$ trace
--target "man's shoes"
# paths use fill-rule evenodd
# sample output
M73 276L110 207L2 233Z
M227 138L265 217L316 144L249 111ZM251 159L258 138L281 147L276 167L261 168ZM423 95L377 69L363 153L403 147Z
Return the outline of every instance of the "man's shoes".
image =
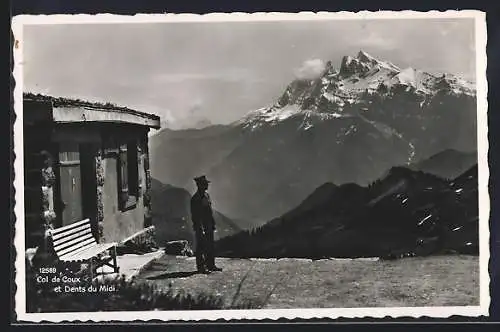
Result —
M204 274L206 275L210 274L211 271L210 271L206 269L200 269L202 270L198 270L199 275L200 274Z
M222 271L222 268L220 268L216 266L208 268L209 270L213 272Z

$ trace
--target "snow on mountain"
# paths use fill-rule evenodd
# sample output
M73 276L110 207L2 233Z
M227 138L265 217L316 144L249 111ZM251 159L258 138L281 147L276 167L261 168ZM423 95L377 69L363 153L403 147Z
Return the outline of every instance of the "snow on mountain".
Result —
M251 112L246 115L243 119L236 123L241 124L245 127L250 127L254 129L258 128L263 123L275 124L280 121L284 120L292 116L302 113L302 110L296 105L287 105L281 108L269 107L262 108Z
M370 73L372 74L381 70L383 71L396 72L400 71L399 67L396 66L390 62L380 61L363 51L360 51L356 57L346 56L343 57L341 66L339 74L343 76L350 76L354 74L363 74Z
M418 100L420 108L425 108L426 104L439 94L464 95L475 97L475 91L474 84L463 79L450 74L445 74L438 76L419 70L410 67L402 69L387 61L379 60L361 50L356 57L344 56L339 70L335 69L329 61L322 76L314 80L300 79L292 81L276 104L248 113L245 117L236 123L247 128L256 129L266 125L274 125L293 116L305 116L322 118L326 119L354 115L361 110L369 111L372 102L370 96L391 96L406 92L413 93ZM302 128L311 128L307 126Z
M279 108L274 106L263 108L250 112L243 118L235 123L241 125L246 129L256 130L264 125L268 125L272 126L277 125L282 121L294 117L299 117L303 118L303 121L299 128L306 130L312 127L311 118L322 120L345 117L349 117L349 115L345 115L333 112L325 113L316 113L309 110L303 110L297 105L292 104Z

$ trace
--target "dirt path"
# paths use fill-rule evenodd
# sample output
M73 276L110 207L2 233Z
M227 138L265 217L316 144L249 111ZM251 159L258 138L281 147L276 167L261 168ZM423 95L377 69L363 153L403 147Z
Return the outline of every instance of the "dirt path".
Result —
M297 259L264 260L256 259L217 259L217 265L223 268L223 271L205 275L195 274L195 258L179 258L165 255L137 277L138 281L158 284L162 288L168 288L170 284L176 290L192 293L210 293L222 296L228 305L235 301L250 301L268 308L354 307L378 306L382 307L401 306L455 306L479 304L479 257L467 256L445 256L422 258L410 258L397 261L351 260L322 260L316 261Z

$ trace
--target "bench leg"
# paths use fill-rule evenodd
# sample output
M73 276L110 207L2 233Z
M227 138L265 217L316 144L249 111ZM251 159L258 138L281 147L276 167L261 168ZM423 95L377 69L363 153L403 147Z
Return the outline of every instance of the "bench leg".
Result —
M116 246L112 248L112 253L114 269L114 272L117 273L119 272L119 269L117 263L117 253Z
M89 261L90 270L90 274L91 282L93 281L94 277L94 267L93 260L92 257Z

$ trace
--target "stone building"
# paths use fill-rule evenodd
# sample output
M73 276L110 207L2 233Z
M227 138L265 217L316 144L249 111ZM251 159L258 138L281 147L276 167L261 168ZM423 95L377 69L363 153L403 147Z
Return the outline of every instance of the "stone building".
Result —
M24 94L23 109L25 224L26 248L38 247L43 243L46 229L64 226L86 218L90 219L93 233L99 242L119 242L142 232L151 225L149 189L151 185L148 150L148 133L151 128L160 128L160 117L111 104L101 104L33 94Z

